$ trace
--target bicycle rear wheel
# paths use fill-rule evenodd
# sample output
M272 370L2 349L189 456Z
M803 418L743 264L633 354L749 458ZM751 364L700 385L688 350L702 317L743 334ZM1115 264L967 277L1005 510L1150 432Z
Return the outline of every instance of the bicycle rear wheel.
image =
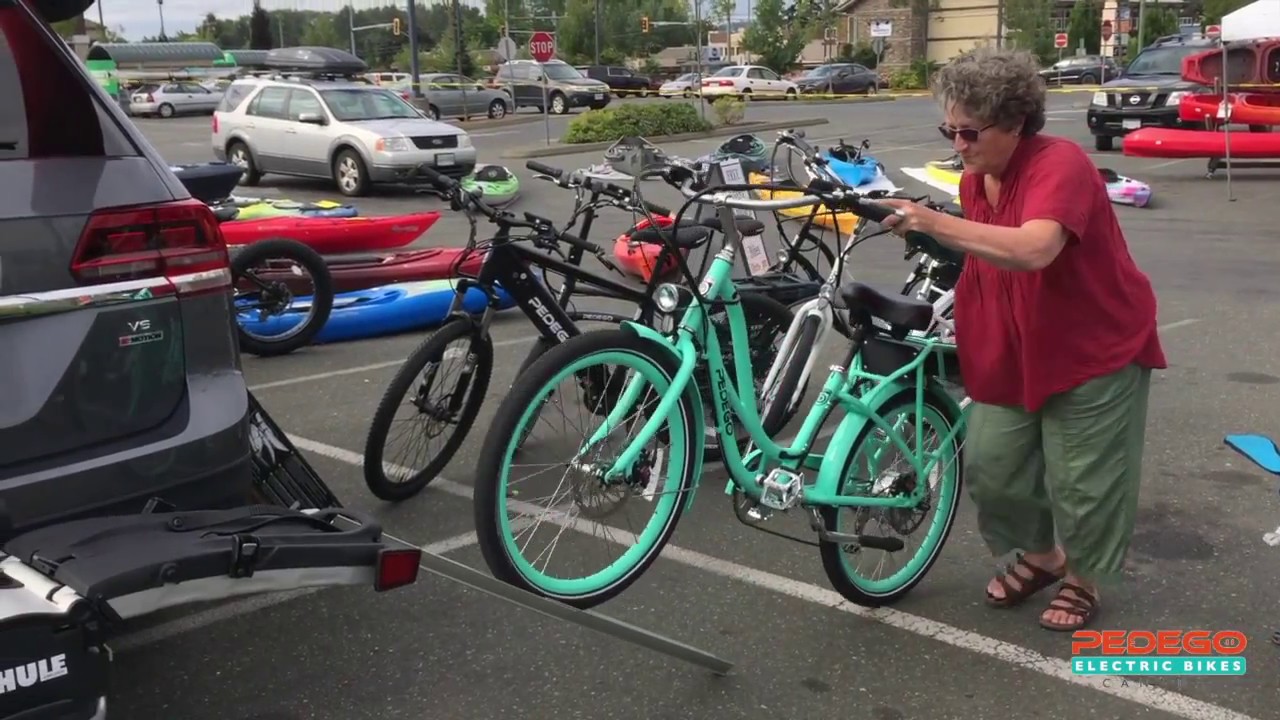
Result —
M610 429L637 432L669 389L679 366L668 350L625 329L590 332L551 348L524 371L497 412L495 422L484 441L475 478L474 510L477 535L484 559L494 577L531 592L586 609L611 599L640 577L659 554L676 528L701 457L691 450L702 423L695 388L690 384L627 476L615 479L602 477L632 440L610 443L612 452L602 452L602 443L589 448L590 459L579 450L613 408L608 404L629 401L633 416ZM598 569L556 573L546 567L555 559L583 559L592 543L580 535L604 531L603 549L624 548L619 556L601 563ZM579 394L586 396L578 424L560 424L549 416ZM609 372L632 371L640 394L612 392L619 384ZM542 529L550 536L550 545L540 551L529 549ZM649 519L622 522L632 509ZM563 460L549 460L559 448ZM562 430L543 437L544 428Z
M390 382L374 414L366 440L363 467L366 484L375 496L385 501L401 501L417 495L443 470L464 441L484 400L493 367L493 342L466 318L454 318L441 327L413 351ZM388 444L404 438L424 452L408 457L389 452ZM430 450L429 444L449 430L453 428L437 451ZM455 366L460 370L456 381L449 381L447 371ZM406 407L410 410L408 419L397 423L397 414ZM433 391L440 396L433 400Z
M822 566L834 588L848 600L864 607L877 607L897 602L919 583L937 559L952 528L959 507L963 474L963 431L948 439L953 427L963 420L952 415L950 402L932 385L925 392L920 428L924 434L923 455L937 454L938 458L925 482L929 485L924 499L915 508L861 507L823 507L820 514L827 529L843 533L885 536L888 530L904 541L904 549L892 552L822 540L819 544ZM916 477L910 461L890 463L902 454L883 431L869 422L857 438L842 475L839 494L878 497L909 494L922 479ZM873 410L900 433L907 447L916 448L916 388L901 391ZM901 566L884 577L871 577L863 568L879 571L887 565L886 559L901 554ZM860 562L873 553L879 560ZM936 511L929 520L929 510Z

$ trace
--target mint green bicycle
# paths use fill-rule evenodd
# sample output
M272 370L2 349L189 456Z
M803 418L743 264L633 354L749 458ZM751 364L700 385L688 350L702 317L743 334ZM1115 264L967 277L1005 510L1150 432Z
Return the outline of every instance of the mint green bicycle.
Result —
M772 211L821 203L879 221L892 210L817 180L802 195L781 200L750 200L738 196L763 185L736 185L694 192L695 171L667 160L660 174L690 200L716 206L726 240L699 283L683 268L690 286L660 285L655 296L664 313L683 311L666 334L637 323L581 335L551 349L522 373L503 402L485 440L475 478L474 509L479 544L490 571L500 580L583 609L612 599L642 575L662 551L694 497L703 470L702 449L707 426L694 370L707 368L717 433L727 439L745 431L751 442L720 442L730 482L725 492L746 500L753 521L798 507L807 511L825 571L834 588L853 603L874 608L904 598L935 563L954 522L961 495L965 408L949 394L943 382L959 380L955 346L924 333L936 320L930 302L881 292L857 282L839 288L852 333L845 359L832 367L792 443L781 445L763 429L748 354L747 328L730 273L742 240L733 230L733 208ZM568 459L544 460L552 451L537 433L548 419L552 402L572 398L591 377L598 383L607 376L610 392L594 394L599 402L561 430L569 438ZM731 377L720 355L721 338L707 323L708 308L726 308L736 377ZM600 532L607 558L591 567L551 572L552 559L589 560L587 545ZM837 408L844 413L824 454L812 451L822 429ZM535 534L546 530L551 542L541 550L530 550ZM936 248L932 238L912 236L907 242ZM635 433L632 438L611 443L613 431ZM879 554L868 572L862 561ZM513 477L524 469L536 469L526 478Z

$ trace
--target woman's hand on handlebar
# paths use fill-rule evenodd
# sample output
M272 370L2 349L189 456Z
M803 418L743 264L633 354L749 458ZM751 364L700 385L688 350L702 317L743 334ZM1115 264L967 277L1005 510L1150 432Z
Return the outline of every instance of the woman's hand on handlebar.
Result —
M913 200L896 198L881 198L874 202L894 209L894 213L880 222L882 226L890 230L895 234L904 237L910 232L919 232L928 235L934 234L937 219L940 213Z

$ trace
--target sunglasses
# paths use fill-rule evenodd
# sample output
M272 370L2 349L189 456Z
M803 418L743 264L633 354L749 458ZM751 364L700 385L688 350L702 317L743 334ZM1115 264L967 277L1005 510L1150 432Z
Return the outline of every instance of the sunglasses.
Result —
M978 141L981 133L990 128L995 126L995 122L979 129L966 128L960 129L954 128L944 124L940 125L938 129L942 136L949 141L954 141L957 136L969 143L974 143Z

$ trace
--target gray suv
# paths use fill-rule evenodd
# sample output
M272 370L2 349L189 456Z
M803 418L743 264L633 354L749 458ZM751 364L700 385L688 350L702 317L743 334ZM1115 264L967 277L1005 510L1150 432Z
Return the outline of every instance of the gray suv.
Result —
M252 482L247 421L248 398L238 359L227 249L210 208L194 200L121 110L99 87L68 48L23 2L0 2L0 156L0 346L0 541L12 534L82 516L139 512L154 497L182 509L238 505L250 498Z

